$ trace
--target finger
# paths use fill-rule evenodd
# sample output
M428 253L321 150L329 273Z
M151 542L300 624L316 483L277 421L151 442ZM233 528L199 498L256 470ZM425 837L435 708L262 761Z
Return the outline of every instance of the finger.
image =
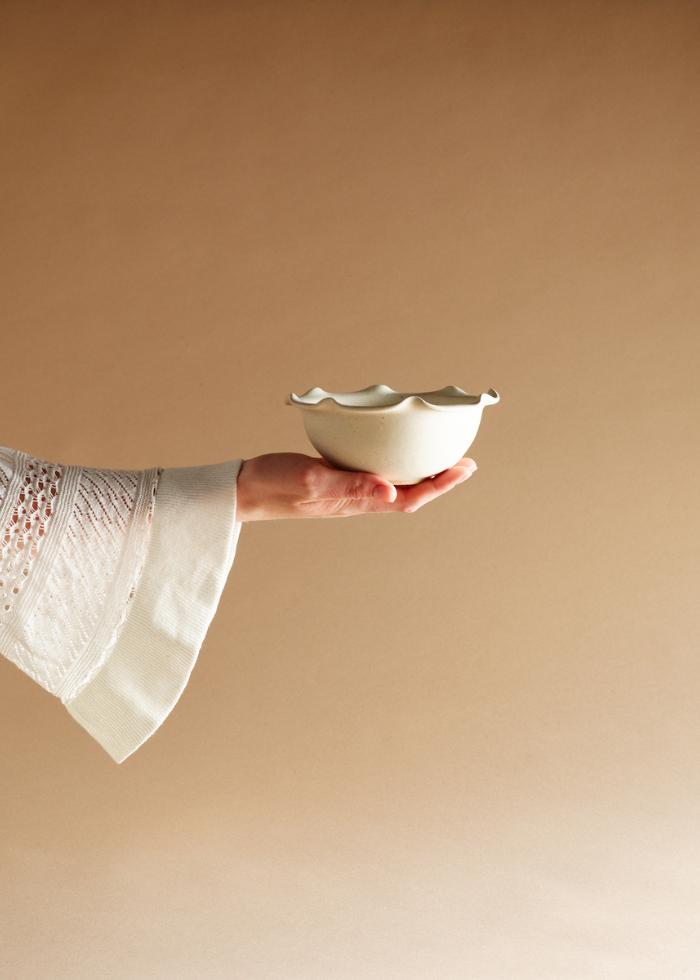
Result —
M322 508L327 512L324 516L347 516L354 513L370 513L415 510L467 479L476 469L476 464L472 459L464 458L453 467L415 485L397 488L386 479L376 474L339 470L323 458L314 459L315 467L312 472L313 482L313 494L317 505L309 500L308 505L316 506L325 500L329 505ZM342 501L347 501L349 506L342 506Z
M382 485L372 500L351 498L352 504L343 513L384 513L405 511L412 512L451 489L468 478L476 470L476 463L469 459L464 459L456 466L414 485L391 487L394 493L385 495L385 489Z
M439 488L441 492L445 492L460 483L465 481L474 473L477 468L475 463L470 460L468 466L463 464L464 461L436 476L433 481L434 487Z
M373 487L372 498L381 503L390 504L395 502L398 496L397 489L392 483L380 483L375 481L375 486Z
M319 499L374 500L387 503L396 500L396 489L391 482L380 476L370 473L340 470L335 468L325 460L319 460L320 467L314 474L314 491Z
M457 485L469 478L476 469L476 465L473 460L461 460L460 464L433 477L413 486L402 488L401 499L397 501L397 509L406 509L415 510L452 489Z
M375 488L374 496L383 502L399 502L400 496L419 499L422 504L439 496L470 477L477 470L477 464L471 458L464 458L455 466L417 484L398 488L400 493L386 496L380 491L384 488L379 487ZM413 489L420 487L420 491Z

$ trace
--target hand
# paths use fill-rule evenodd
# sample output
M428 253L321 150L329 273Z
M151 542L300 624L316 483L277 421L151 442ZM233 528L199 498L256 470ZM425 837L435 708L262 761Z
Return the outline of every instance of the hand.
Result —
M237 483L237 522L303 517L342 517L363 514L396 512L411 513L468 478L477 468L473 460L465 458L452 468L412 486L396 487L384 478L371 474L339 470L323 459L294 453L265 454L242 462Z

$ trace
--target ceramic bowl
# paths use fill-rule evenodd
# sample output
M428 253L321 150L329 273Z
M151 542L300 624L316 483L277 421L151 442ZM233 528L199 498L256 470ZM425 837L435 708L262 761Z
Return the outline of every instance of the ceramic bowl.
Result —
M300 407L307 435L318 453L337 468L378 474L396 485L415 484L455 465L466 453L476 435L484 406L499 402L499 396L493 389L479 396L471 395L451 385L436 392L401 393L383 385L375 385L356 392L332 393L315 386L299 398L294 393L287 395L286 404Z

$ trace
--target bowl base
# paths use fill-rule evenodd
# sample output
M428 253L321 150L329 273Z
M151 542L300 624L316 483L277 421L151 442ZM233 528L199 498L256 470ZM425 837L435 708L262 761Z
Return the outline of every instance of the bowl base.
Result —
M404 487L415 486L427 480L433 479L433 477L437 474L433 474L429 476L416 481L408 482L395 482L391 481L395 487Z

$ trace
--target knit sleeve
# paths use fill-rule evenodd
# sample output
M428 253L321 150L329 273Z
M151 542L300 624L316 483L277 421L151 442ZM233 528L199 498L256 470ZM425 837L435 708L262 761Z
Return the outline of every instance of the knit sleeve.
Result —
M241 460L193 468L122 471L56 465L0 447L0 651L48 691L61 699L72 716L120 763L139 747L167 717L186 685L216 608L234 557L240 525L236 520L236 483Z

